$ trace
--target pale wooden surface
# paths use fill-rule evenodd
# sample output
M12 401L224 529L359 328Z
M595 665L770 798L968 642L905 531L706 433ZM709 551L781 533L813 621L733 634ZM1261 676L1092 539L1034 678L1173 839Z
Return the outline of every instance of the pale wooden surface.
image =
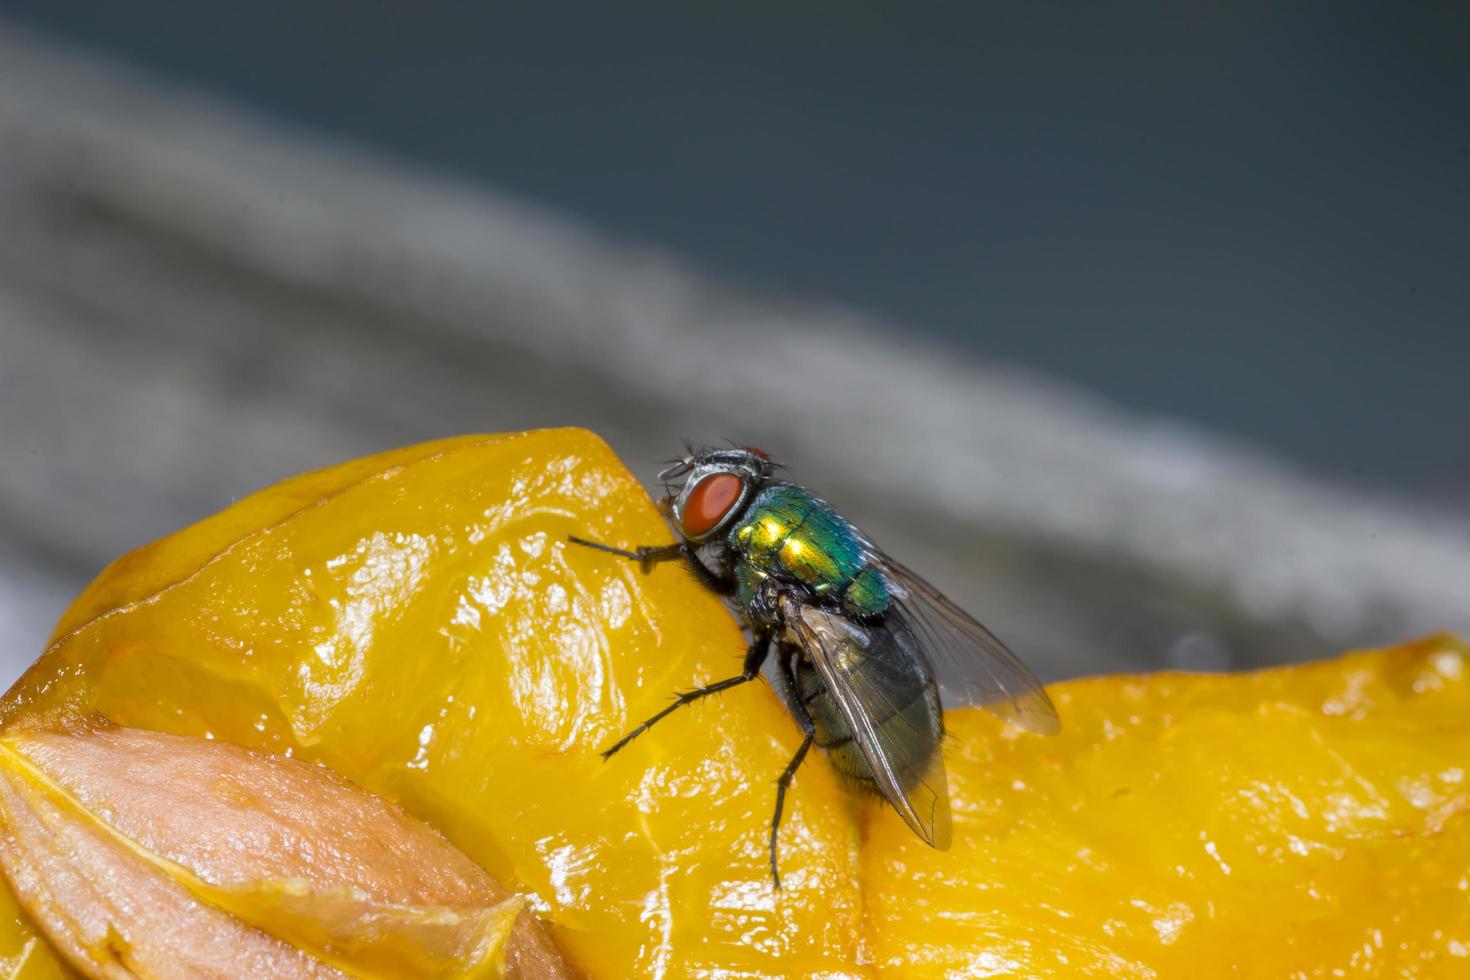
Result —
M108 560L287 474L389 446L466 431L580 424L596 429L647 475L687 437L730 437L768 447L896 553L981 614L1047 677L1158 666L1217 667L1275 662L1440 628L1470 629L1470 531L1461 520L1355 496L1187 430L1131 417L1061 386L910 341L901 328L836 308L794 303L733 289L637 244L608 241L571 220L280 129L0 28L0 528L0 675L11 677L35 654L64 602Z

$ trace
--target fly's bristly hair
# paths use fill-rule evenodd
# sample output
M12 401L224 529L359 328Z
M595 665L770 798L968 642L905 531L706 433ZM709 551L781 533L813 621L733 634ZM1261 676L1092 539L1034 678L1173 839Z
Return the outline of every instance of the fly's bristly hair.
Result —
M685 451L684 456L659 461L660 474L675 466L689 463L696 455L696 450L691 440L685 436L681 441ZM677 495L676 489L673 483L667 479L661 479L660 484L667 498L671 499Z

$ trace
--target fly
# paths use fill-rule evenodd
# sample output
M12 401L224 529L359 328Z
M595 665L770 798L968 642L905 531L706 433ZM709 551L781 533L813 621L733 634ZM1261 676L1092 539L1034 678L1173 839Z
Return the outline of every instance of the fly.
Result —
M776 888L781 888L776 841L791 780L815 744L842 775L880 793L922 840L941 851L951 844L951 818L942 752L943 708L979 704L1024 729L1047 735L1059 730L1055 709L1040 683L997 637L917 575L886 554L821 498L775 475L778 468L760 449L705 447L677 461L660 473L677 543L622 549L572 536L572 542L638 561L644 573L670 559L685 562L704 586L732 601L743 616L751 637L740 674L684 693L601 753L606 760L679 707L754 680L774 653L773 684L803 733L803 741L778 779L770 836L771 873Z

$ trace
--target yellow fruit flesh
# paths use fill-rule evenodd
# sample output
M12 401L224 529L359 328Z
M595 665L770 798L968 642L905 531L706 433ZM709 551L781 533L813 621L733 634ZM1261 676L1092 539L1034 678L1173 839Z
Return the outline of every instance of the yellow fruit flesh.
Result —
M94 710L121 724L216 738L320 761L431 823L511 889L526 893L574 964L591 977L723 975L1272 976L1470 975L1470 836L1461 810L1470 791L1470 686L1463 649L1445 641L1252 675L1101 678L1052 686L1064 732L1051 740L1014 732L975 709L951 713L947 752L956 842L946 854L927 849L886 806L847 794L817 755L796 781L781 838L784 891L771 892L765 845L776 777L799 743L797 730L765 685L753 684L676 713L606 764L596 753L680 690L738 672L744 642L724 607L675 566L644 575L622 559L565 544L570 533L622 546L666 542L669 531L638 484L595 436L575 429L441 441L298 477L114 564L69 610L46 654L0 706L7 727ZM6 929L0 916L0 953L25 942Z
M566 543L572 533L624 546L665 541L670 533L640 486L596 436L573 430L452 440L298 478L112 566L65 617L52 646L3 704L6 723L94 709L122 725L217 738L319 761L434 825L511 889L526 892L576 966L593 976L686 975L715 968L773 975L856 969L860 928L855 826L847 797L824 766L804 770L782 834L786 889L771 893L766 842L776 779L800 738L771 691L756 683L673 717L606 764L597 752L666 702L672 691L738 673L745 644L725 608L676 567L644 577L632 563Z
M1000 724L975 711L950 713L953 738L947 759L955 810L955 847L946 855L924 848L893 819L874 819L864 849L864 884L875 960L894 976L1159 976L1349 977L1470 975L1470 825L1461 813L1470 805L1470 694L1466 649L1447 640L1430 640L1396 650L1352 655L1333 661L1235 676L1167 674L1074 681L1050 688L1063 722L1062 734L1044 743L1007 734Z

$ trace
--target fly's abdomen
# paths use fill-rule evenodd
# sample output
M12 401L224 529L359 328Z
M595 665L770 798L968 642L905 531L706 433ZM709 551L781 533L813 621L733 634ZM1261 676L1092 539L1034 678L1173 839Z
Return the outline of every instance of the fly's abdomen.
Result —
M815 744L827 752L830 762L838 772L852 779L869 784L874 783L874 778L863 756L854 741L849 728L815 668L808 662L802 660L797 662L795 669L797 695L811 718L815 728Z
M873 695L866 700L880 704L882 709L873 711L873 722L889 736L889 758L901 785L908 789L925 775L936 752L940 752L943 730L937 687L907 645L912 643L912 637L905 628L895 632L881 627L871 632L870 646L854 653L863 659L851 677L854 685ZM843 716L814 665L800 658L795 665L796 694L809 713L816 729L815 744L826 750L834 767L844 775L869 784L875 779Z

